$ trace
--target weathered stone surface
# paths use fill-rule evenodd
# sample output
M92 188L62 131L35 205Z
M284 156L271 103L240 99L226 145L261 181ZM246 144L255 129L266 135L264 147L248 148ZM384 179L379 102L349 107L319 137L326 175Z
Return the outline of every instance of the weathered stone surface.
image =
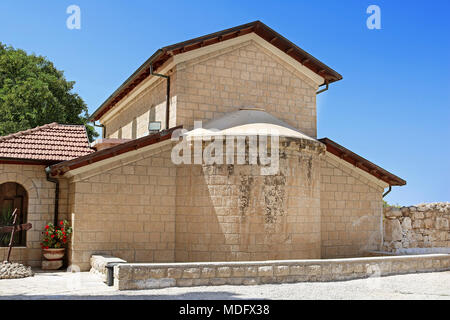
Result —
M402 207L401 210L403 217L409 217L410 215L410 211L408 207Z
M209 282L212 285L223 285L227 284L227 278L211 278Z
M449 228L449 220L446 218L437 217L436 220L436 229L444 230L448 230Z
M273 276L273 267L271 266L263 266L258 268L258 276L263 277L269 277Z
M219 267L216 272L217 276L218 277L222 278L226 278L231 276L231 268L229 267Z
M250 267L246 267L245 270L245 276L248 277L256 277L258 272L257 267L252 266Z
M169 264L160 267L154 264L129 264L116 266L119 277L115 278L114 286L120 290L135 289L158 288L172 286L198 286L209 285L242 284L287 283L309 281L338 281L371 276L375 277L390 274L399 274L422 271L448 270L450 263L450 255L436 254L426 254L428 255L408 256L400 257L400 256L377 258L340 259L315 261L307 260L289 261L289 266L268 261L264 262L259 262L256 266L250 262L243 262L231 267L220 263L202 265L202 263L198 263L195 268L188 266L181 266L173 267ZM183 278L177 279L164 277L157 279L149 277L153 270L167 270L168 276L177 276L181 273ZM220 274L229 276L213 276L213 271L221 269ZM122 276L130 273L134 275L133 278ZM247 271L254 276L242 276ZM198 278L197 274L202 274L202 278ZM158 272L158 277L162 274Z
M151 278L158 279L166 277L166 269L152 269L151 271L150 269L149 275Z
M430 252L441 252L439 251L430 251L436 249L444 252L448 252L450 245L450 232L449 228L450 212L450 202L443 202L441 203L428 203L415 206L401 208L402 217L393 217L391 208L385 208L385 217L388 218L385 222L385 234L383 250L395 252L404 249L412 250L429 248ZM401 233L398 229L398 223L401 223Z
M289 275L289 267L287 266L275 266L274 269L274 275L277 276L285 276Z
M399 220L385 220L384 225L384 237L385 241L400 241L402 238L402 229Z
M424 217L424 216L423 212L415 212L413 215L413 219L416 220L423 219Z
M216 269L214 268L202 268L201 273L201 277L204 278L212 278L216 276Z
M243 267L233 267L232 270L232 276L235 277L244 277L245 275L245 268Z
M401 224L403 230L406 231L411 229L412 227L411 218L407 217L406 216L403 220L403 222Z
M246 285L254 285L258 284L258 282L256 278L244 278L243 280L243 284Z
M193 284L193 279L177 279L176 281L176 285L181 287L192 286Z
M386 217L389 218L394 218L401 217L402 215L402 211L400 209L396 208L391 208L391 209L386 211L385 214Z
M41 265L42 270L57 270L63 266L63 262L62 260L58 260L52 261L42 260Z
M25 266L19 263L9 263L5 261L1 263L0 264L0 279L13 279L20 278L29 277L34 275L30 267Z
M433 220L431 219L426 219L425 218L424 223L425 228L429 228L428 229L433 227Z
M182 277L185 279L190 279L199 278L200 276L200 269L196 268L187 268L189 269L184 269Z
M168 268L167 273L169 278L178 279L182 277L183 271L181 268Z
M319 265L311 265L306 267L306 273L309 275L320 275L321 273L321 266Z
M290 275L294 276L299 275L304 275L306 274L305 267L303 266L290 266Z

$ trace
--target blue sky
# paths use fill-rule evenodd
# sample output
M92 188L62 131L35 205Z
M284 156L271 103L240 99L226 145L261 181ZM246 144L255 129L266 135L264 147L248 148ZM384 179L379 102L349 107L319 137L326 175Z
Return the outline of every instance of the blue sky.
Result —
M331 85L328 91L318 96L318 137L328 137L393 173L407 180L407 186L394 188L385 200L394 204L409 205L421 202L450 201L450 153L449 149L450 133L450 36L450 0L423 1L335 0L312 1L308 0L286 1L153 1L71 0L36 1L4 0L0 2L0 42L48 57L60 70L64 70L67 79L76 81L75 91L84 99L91 113L138 67L156 50L160 47L255 20L260 20L343 75L343 80ZM66 29L66 8L73 3L81 8L81 30ZM367 7L373 3L381 8L381 30L370 30L366 27Z

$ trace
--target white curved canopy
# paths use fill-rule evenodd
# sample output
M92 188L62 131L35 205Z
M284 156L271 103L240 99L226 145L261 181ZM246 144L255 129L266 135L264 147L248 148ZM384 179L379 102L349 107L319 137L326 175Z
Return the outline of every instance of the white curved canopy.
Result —
M239 136L264 135L264 134L277 136L312 140L316 141L316 139L312 138L290 125L266 112L261 109L253 108L244 108L227 114L222 117L203 123L201 128L196 128L186 133L185 136L190 137L217 136Z

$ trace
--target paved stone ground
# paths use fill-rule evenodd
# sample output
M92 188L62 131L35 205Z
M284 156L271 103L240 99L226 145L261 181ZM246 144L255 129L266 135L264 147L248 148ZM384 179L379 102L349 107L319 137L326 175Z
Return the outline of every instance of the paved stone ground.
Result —
M159 289L151 290L127 291L117 291L101 282L98 277L87 272L77 273L55 272L51 273L38 271L34 277L20 279L0 280L0 299L445 299L450 300L450 271L442 272L402 275L337 282L317 283L277 284L252 286L221 286Z

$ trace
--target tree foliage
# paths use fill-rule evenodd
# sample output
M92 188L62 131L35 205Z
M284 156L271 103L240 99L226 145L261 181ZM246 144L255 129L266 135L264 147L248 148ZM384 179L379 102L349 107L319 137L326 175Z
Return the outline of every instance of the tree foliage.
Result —
M53 122L57 122L61 124L85 124L90 141L98 135L92 126L87 124L88 110L86 105L80 96L72 91L75 82L66 80L62 71L56 69L52 63L44 57L32 54L28 55L25 51L4 45L0 41L0 135L5 135L19 131L25 130Z

